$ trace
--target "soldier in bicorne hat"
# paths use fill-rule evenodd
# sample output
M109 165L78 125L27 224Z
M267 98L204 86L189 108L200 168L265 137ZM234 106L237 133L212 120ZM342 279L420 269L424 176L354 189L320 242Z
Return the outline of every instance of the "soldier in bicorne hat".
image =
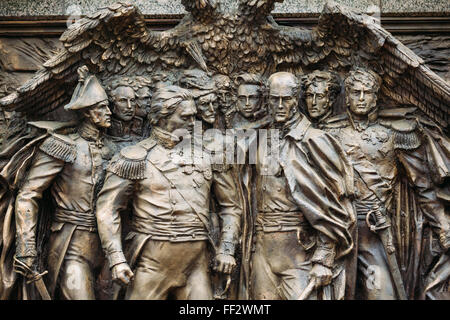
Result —
M16 271L22 274L37 270L38 252L43 251L36 246L37 233L43 231L37 229L42 196L49 188L55 208L51 223L51 231L48 243L47 267L49 272L46 278L50 294L63 299L95 299L94 291L95 275L102 262L102 252L97 230L95 200L103 182L107 162L112 156L110 144L104 137L104 132L111 124L111 113L108 107L108 98L104 89L96 77L88 74L87 67L81 67L78 71L80 79L70 102L64 109L76 111L81 120L74 134L57 134L49 130L50 134L43 142L34 158L24 183L20 189L16 199L15 211L16 223L16 258L20 263L15 264ZM27 266L26 270L20 267L22 262Z

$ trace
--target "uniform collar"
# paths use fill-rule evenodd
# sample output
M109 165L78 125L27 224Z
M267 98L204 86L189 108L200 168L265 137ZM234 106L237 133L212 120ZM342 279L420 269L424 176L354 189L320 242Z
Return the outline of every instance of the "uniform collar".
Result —
M298 114L300 115L296 118L294 122L290 124L289 128L289 132L285 135L291 137L298 141L302 140L307 131L311 125L311 122L306 118L308 117Z
M347 109L347 112L349 120L353 129L359 132L365 131L369 126L377 122L378 118L378 108L376 108L368 115L367 119L362 120L358 120L354 118L351 112Z
M109 130L111 134L111 136L121 137L128 136L132 133L136 135L142 135L143 130L143 125L144 121L142 117L135 116L129 123L125 123L124 121L117 119L113 117L111 119L112 124L110 129Z
M180 141L179 137L175 135L158 127L153 127L151 134L151 138L155 140L157 144L162 146L167 149L171 149L175 147Z
M93 141L99 144L103 144L102 140L104 136L102 131L97 128L96 126L91 123L87 121L83 121L80 125L78 129L78 132L80 136L84 139L88 141Z
M330 109L330 110L319 119L316 121L318 125L325 123L332 115L333 112L331 108Z

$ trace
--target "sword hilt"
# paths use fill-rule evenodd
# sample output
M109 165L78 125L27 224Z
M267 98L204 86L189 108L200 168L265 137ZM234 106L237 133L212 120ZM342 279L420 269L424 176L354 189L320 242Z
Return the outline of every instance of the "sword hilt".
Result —
M387 238L386 249L388 254L392 254L396 251L395 247L393 243L393 238L391 230L391 225L388 221L385 215L383 215L379 209L374 209L376 210L369 211L366 216L366 222L370 230L375 233L379 233L381 231L387 233ZM373 216L376 224L372 224L370 221L372 216Z
M34 273L33 271L32 277L27 280L26 283L29 284L37 281L41 279L42 277L48 273L48 271L45 271L41 273L35 271Z
M29 284L35 282L39 280L45 275L49 272L47 271L43 271L45 272L40 273L37 271L31 269L28 265L21 261L15 256L12 258L14 259L14 263L16 267L16 272L20 273L22 275L27 278L27 279L26 283Z
M366 222L371 231L377 233L377 231L387 229L391 226L387 219L385 215L383 215L379 209L375 209L368 212L366 216ZM372 216L374 217L375 225L370 222Z

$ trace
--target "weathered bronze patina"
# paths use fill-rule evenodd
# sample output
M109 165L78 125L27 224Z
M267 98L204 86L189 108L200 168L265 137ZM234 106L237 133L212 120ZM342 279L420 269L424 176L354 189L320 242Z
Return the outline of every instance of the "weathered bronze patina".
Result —
M59 49L30 80L0 101L0 106L11 118L0 154L0 299L372 299L450 299L450 218L449 211L450 143L448 136L450 85L429 69L425 62L384 29L374 18L328 1L316 26L311 29L279 26L270 15L277 0L239 0L235 10L223 8L221 1L182 0L187 14L177 26L167 31L150 31L137 7L119 2L76 21L61 36Z

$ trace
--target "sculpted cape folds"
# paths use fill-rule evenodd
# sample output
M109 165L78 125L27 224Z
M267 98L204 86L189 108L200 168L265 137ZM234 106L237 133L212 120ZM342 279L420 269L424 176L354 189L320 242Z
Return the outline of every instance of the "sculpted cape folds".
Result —
M397 292L403 287L408 299L449 299L450 263L448 253L450 234L449 200L450 144L448 137L450 85L431 70L424 61L383 28L377 19L328 0L316 25L311 28L279 26L270 14L279 0L237 0L236 6L227 9L220 0L181 0L187 13L175 28L158 32L147 27L146 19L134 5L118 2L75 21L60 37L62 46L28 82L0 100L2 111L13 112L28 125L10 130L19 134L0 153L0 298L43 299L43 283L53 299L214 299L354 299L406 298ZM199 123L202 143L200 156L180 150ZM279 132L279 140L265 147L258 135L265 130ZM245 164L227 157L231 150L245 155ZM72 268L80 269L76 288L70 285ZM371 279L385 279L383 288L372 287ZM123 285L124 296L111 286L113 281ZM358 287L368 287L368 296L358 295ZM246 134L258 149L246 145ZM56 122L61 116L71 122Z

